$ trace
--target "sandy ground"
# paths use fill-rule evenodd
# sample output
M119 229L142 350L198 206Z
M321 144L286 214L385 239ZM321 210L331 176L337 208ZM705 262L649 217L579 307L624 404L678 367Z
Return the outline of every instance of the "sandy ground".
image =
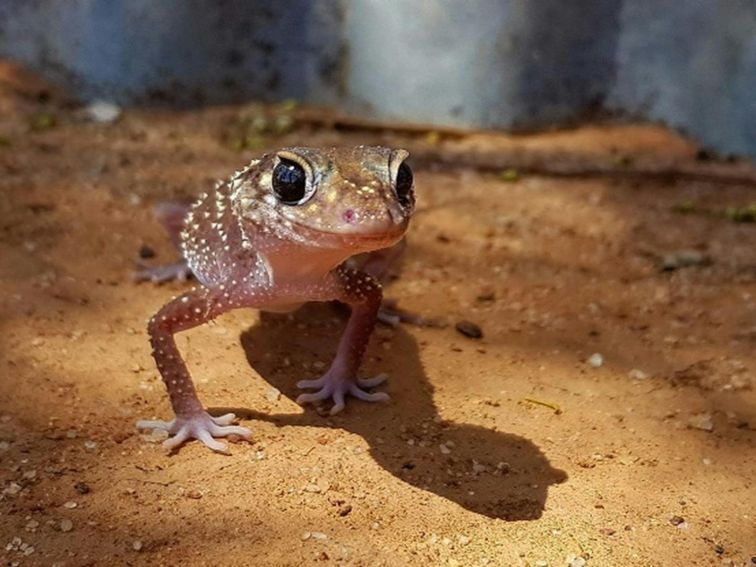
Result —
M655 127L599 127L519 137L412 135L279 123L281 133L248 136L241 106L182 112L128 110L114 125L83 121L78 110L34 102L22 88L5 86L0 105L0 554L7 565L303 565L307 564L497 566L751 565L756 563L755 435L756 226L734 222L722 211L756 202L754 171L741 163L712 162L686 141ZM205 404L218 413L231 407L254 432L254 443L234 443L229 456L215 454L193 441L171 456L133 427L137 418L170 417L168 401L150 355L144 321L187 284L137 285L128 280L143 245L155 250L157 264L175 256L149 209L155 201L195 195L267 147L381 142L415 151L419 209L411 227L408 252L386 292L404 307L447 322L445 328L381 327L374 333L363 374L389 373L390 405L369 405L352 400L344 414L331 418L295 405L297 379L314 377L329 363L344 320L330 305L311 305L290 316L239 311L178 337ZM460 166L471 154L481 161L525 163L532 173ZM477 323L485 335L472 340L454 329L460 319ZM552 174L565 163L573 167L569 176ZM428 155L457 156L438 165ZM658 164L666 175L646 174Z

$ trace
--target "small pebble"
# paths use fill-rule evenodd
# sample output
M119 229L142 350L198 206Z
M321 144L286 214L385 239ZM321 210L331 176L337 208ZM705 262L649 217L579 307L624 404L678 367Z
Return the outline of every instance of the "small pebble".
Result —
M26 523L25 528L28 531L34 532L39 526L39 522L35 520L31 520Z
M73 509L78 507L78 504L74 501L68 501L63 504L63 507L69 509Z
M467 320L463 320L456 323L455 328L459 333L470 338L479 339L483 337L483 332L481 328L476 324Z
M630 370L628 374L631 379L640 380L645 380L649 377L648 374L641 370L636 368Z
M689 418L688 422L688 426L692 428L710 432L713 431L714 427L711 414L705 413L700 413L702 414L697 414Z
M142 550L143 548L143 543L139 540L135 540L132 544L132 548L133 550L138 552Z
M102 100L96 100L85 107L84 112L85 114L91 121L99 123L111 123L118 119L121 114L121 108L117 105L111 102Z
M84 482L77 482L74 486L75 489L78 493L83 494L88 494L91 490L89 486Z
M339 509L338 514L340 517L344 517L350 514L352 510L353 509L351 505L347 504L343 504Z
M442 454L447 455L448 455L451 453L450 449L443 443L439 445L439 448Z
M272 403L279 400L281 396L281 392L277 388L271 387L266 392L265 396L266 400Z
M599 353L594 353L589 357L587 361L590 366L594 368L599 368L603 365L604 361L603 356Z
M69 532L73 530L73 523L71 520L67 519L62 519L59 525L61 531L64 532Z
M671 271L686 267L705 265L711 264L711 258L695 250L680 250L663 256L661 266L661 271Z
M676 515L670 518L670 523L674 526L679 526L685 522L684 518Z
M143 243L139 250L139 257L143 259L147 259L154 258L156 255L155 251L149 246Z
M581 556L576 556L578 557L570 558L568 565L570 567L585 567L587 563L586 559Z
M326 540L329 538L328 537L325 533L321 532L311 532L311 535L312 539L321 540Z
M193 490L189 490L186 494L186 497L192 499L201 499L203 496L202 492L196 489L191 489Z

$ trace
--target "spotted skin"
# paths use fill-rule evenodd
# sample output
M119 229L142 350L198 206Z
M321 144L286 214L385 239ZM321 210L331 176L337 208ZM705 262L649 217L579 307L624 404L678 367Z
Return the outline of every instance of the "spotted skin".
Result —
M374 327L382 301L381 285L371 272L345 262L353 256L399 246L414 208L413 193L400 200L396 187L397 171L408 152L374 146L343 149L288 148L262 157L235 174L229 181L217 184L212 192L200 195L187 214L180 235L181 250L187 266L201 285L165 305L149 322L148 330L156 364L168 391L175 418L170 421L139 421L138 428L165 430L170 436L164 444L170 450L195 437L214 451L226 452L227 446L215 438L233 435L250 438L250 430L232 424L233 414L213 418L204 409L173 337L176 333L196 327L234 309L249 307L272 311L289 311L308 301L338 301L348 306L351 313L331 366L320 379L299 381L298 387L317 390L298 397L299 404L332 399L332 415L344 409L347 395L367 401L387 401L387 393L365 391L379 384L383 379L357 379L357 373ZM281 203L271 183L274 169L283 159L301 166L307 177L305 199L295 205Z

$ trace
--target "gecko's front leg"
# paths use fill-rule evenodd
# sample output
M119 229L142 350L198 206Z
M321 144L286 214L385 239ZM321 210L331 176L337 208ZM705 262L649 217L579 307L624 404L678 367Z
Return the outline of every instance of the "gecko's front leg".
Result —
M381 285L371 276L363 272L342 268L334 272L330 281L331 295L322 299L339 301L349 306L351 311L350 316L339 343L336 356L327 372L320 379L300 381L297 386L301 388L316 388L318 392L301 394L296 401L301 404L328 399L332 399L334 404L330 411L332 416L345 408L345 396L348 394L365 401L386 401L390 398L385 392L371 393L363 389L379 385L385 378L357 379L357 373L376 322L382 299Z
M246 296L241 291L222 287L216 289L198 288L175 299L166 305L150 320L148 328L155 361L168 391L175 418L170 421L158 421L142 420L137 423L137 428L165 430L172 436L162 444L168 449L174 449L190 438L198 439L214 451L224 452L228 449L226 444L216 441L215 437L223 437L234 434L249 439L251 431L243 427L230 425L235 416L231 413L218 417L210 416L204 409L198 398L193 382L177 347L174 337L175 333L195 327L245 303Z

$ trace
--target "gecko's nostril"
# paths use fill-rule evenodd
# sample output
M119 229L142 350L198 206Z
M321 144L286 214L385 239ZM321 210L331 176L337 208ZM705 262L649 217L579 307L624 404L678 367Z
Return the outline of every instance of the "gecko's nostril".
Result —
M356 214L354 210L352 209L346 209L343 214L343 218L346 223L351 224L355 222L356 218Z

